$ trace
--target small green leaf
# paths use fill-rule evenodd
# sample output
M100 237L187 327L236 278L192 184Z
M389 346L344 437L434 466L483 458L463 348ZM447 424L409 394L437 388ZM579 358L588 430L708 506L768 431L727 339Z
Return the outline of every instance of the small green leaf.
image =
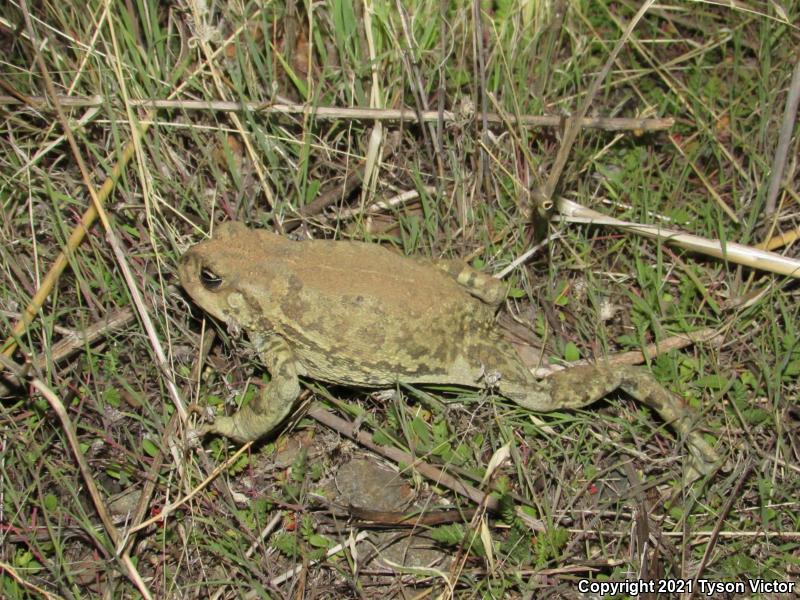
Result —
M53 494L47 494L44 498L43 503L45 510L52 512L57 508L59 502L57 497Z
M157 445L150 439L144 438L142 442L142 448L145 453L152 458L159 455L160 451Z
M239 473L249 466L250 462L250 456L246 453L241 455L233 465L229 469L230 474L235 475Z
M669 512L670 516L676 521L680 521L683 517L684 514L682 508L678 506L670 507Z
M443 442L436 445L432 450L433 454L440 458L446 463L451 463L453 455L453 450L451 445L447 442Z
M313 534L308 537L308 543L312 546L316 548L323 548L327 549L333 546L334 542L322 535L318 534Z
M297 455L292 465L291 474L292 480L296 482L302 482L305 478L307 463L308 452L306 448L303 448Z
M747 370L745 370L740 374L739 379L744 385L752 389L757 387L758 383L757 379L753 373Z
M785 378L792 378L797 377L800 373L800 359L788 362L784 370L783 374Z
M569 362L573 362L580 359L580 352L576 344L572 342L568 342L564 349L564 359Z

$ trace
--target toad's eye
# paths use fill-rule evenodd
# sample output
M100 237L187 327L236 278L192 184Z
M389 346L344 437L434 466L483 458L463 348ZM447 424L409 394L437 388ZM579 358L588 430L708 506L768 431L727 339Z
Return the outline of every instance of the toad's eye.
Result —
M217 276L214 272L207 268L202 268L200 274L200 281L205 288L210 291L217 290L221 285L223 281L221 277Z

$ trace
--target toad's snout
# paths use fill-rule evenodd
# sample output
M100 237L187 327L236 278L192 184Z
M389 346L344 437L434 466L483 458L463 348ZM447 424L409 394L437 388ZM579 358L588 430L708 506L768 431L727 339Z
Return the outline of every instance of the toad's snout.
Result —
M199 272L199 265L198 258L190 251L181 256L178 266L178 274L182 286L186 287L187 283L195 281Z

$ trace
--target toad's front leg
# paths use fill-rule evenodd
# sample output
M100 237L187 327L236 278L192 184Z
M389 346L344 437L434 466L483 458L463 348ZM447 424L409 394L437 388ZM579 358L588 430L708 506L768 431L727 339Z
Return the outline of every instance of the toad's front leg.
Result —
M264 337L259 336L253 339L261 360L270 372L271 380L262 390L259 396L230 416L217 417L214 422L201 430L202 434L211 433L223 435L239 442L253 441L275 429L289 414L300 391L296 360L292 351L283 339L275 334Z

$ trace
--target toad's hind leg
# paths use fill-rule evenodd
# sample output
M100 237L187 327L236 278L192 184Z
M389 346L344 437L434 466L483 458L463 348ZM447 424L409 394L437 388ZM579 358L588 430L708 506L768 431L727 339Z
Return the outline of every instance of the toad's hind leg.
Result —
M700 473L708 475L719 461L718 455L695 428L697 418L683 400L668 391L646 370L630 366L613 366L588 365L573 367L556 373L543 381L531 382L526 393L518 384L512 383L511 388L504 390L503 381L500 382L500 391L522 406L544 412L568 408L576 409L589 405L617 389L621 389L638 401L650 407L686 441L692 456L692 466Z
M214 422L203 429L202 433L214 433L226 436L240 442L255 440L276 428L290 412L299 393L300 389L295 358L291 350L283 339L275 335L265 337L257 336L253 339L261 360L270 372L271 379L258 396L231 416L217 417Z
M472 295L491 307L498 308L507 295L507 285L502 281L488 274L476 270L466 263L456 259L437 259L432 261L434 266L445 272Z

